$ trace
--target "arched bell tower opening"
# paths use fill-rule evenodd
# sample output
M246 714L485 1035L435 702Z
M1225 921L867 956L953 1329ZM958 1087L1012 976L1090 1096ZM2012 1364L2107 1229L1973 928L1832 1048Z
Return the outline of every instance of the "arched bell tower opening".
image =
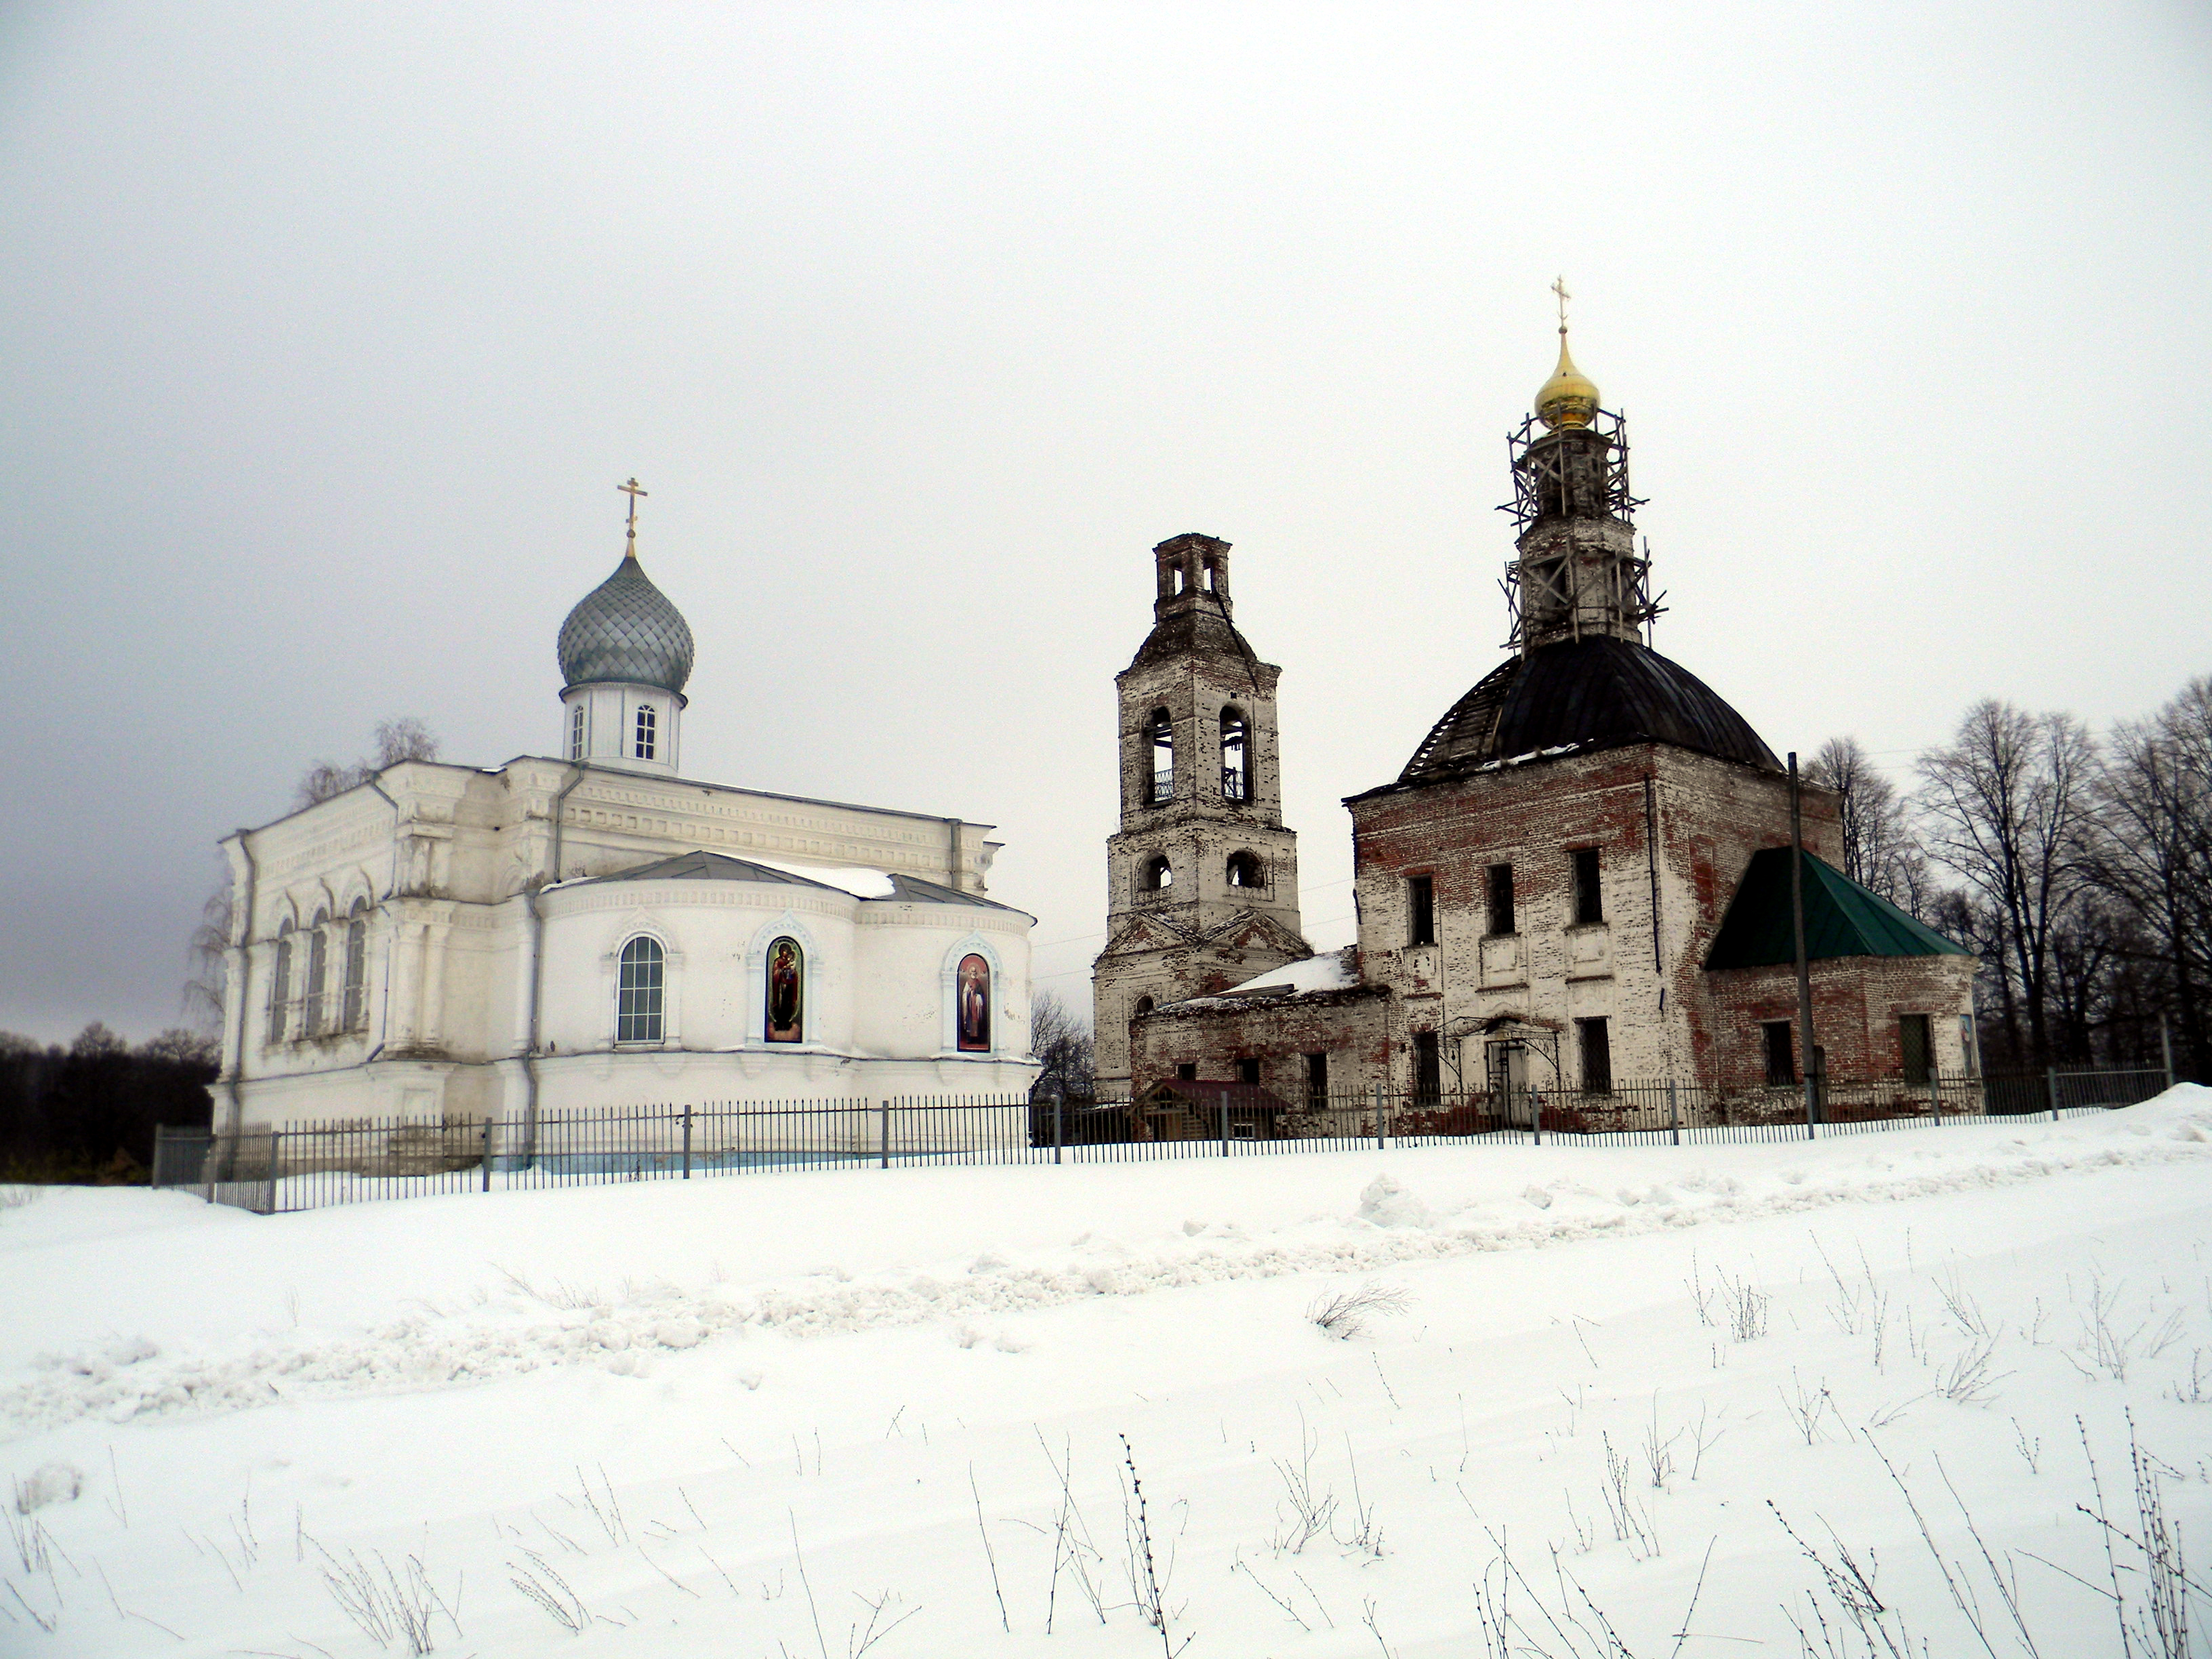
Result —
M1234 623L1228 542L1190 532L1155 546L1154 624L1130 666L1118 677L1121 826L1109 842L1109 944L1093 965L1097 1066L1101 1089L1114 1091L1128 1084L1129 1021L1152 1007L1222 989L1311 951L1302 936L1297 900L1295 833L1283 825L1276 691L1280 670L1259 659Z

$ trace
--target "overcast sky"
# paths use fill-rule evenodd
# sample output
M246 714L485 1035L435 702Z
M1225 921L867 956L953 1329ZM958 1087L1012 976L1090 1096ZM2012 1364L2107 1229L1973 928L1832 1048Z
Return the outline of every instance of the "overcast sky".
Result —
M1668 605L1656 641L1739 707L1778 752L1854 732L1900 774L1984 695L2106 721L2148 710L2212 663L2212 428L2203 407L2212 339L2212 29L2203 5L37 5L0 7L0 658L13 682L0 786L0 1027L60 1038L96 1017L138 1038L174 1020L185 945L227 830L278 817L310 761L357 756L380 717L416 714L475 764L557 747L557 625L620 555L623 477L645 482L644 562L697 636L684 769L697 779L991 821L1005 843L991 890L1038 915L1039 974L1086 1010L1115 807L1113 681L1149 628L1152 544L1192 529L1232 541L1238 623L1281 680L1287 821L1299 832L1308 933L1322 947L1352 938L1347 794L1391 779L1435 718L1501 656L1505 436L1553 365L1553 278L1573 290L1577 360L1631 421L1640 518Z

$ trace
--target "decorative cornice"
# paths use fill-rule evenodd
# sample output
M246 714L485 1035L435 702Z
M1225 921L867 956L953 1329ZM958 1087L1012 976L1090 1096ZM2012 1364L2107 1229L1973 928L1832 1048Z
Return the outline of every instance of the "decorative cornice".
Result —
M573 890L556 890L545 895L543 901L546 917L618 909L728 908L764 912L794 911L850 921L862 902L850 896L830 892L805 892L795 897L788 886L746 884L720 884L678 880L583 885Z

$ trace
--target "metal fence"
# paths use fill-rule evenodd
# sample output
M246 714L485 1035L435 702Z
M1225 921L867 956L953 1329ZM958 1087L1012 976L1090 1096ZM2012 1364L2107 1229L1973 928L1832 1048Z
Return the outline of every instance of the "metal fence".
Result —
M707 1103L440 1121L370 1120L216 1133L208 1129L158 1129L152 1182L267 1215L382 1199L875 1165L1097 1163L1475 1142L1572 1146L1740 1144L1905 1128L1986 1116L2073 1115L2133 1104L2171 1086L2164 1071L2075 1070L2002 1076L1826 1083L1818 1091L1817 1121L1808 1125L1799 1086L1725 1090L1670 1080L1621 1083L1602 1091L1519 1091L1432 1096L1375 1090L1287 1100L1251 1085L1183 1083L1149 1091L1133 1102L1034 1102L1018 1095Z

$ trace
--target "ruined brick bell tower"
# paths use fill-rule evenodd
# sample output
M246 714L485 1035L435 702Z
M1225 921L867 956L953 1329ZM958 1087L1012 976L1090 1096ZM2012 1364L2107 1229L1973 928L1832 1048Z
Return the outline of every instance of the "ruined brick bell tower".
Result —
M1109 841L1108 944L1093 965L1097 1077L1103 1094L1129 1082L1129 1023L1157 1006L1226 988L1312 951L1300 933L1295 833L1282 824L1275 665L1261 662L1233 623L1227 542L1186 532L1156 546L1155 625L1128 668L1118 676L1121 828Z

